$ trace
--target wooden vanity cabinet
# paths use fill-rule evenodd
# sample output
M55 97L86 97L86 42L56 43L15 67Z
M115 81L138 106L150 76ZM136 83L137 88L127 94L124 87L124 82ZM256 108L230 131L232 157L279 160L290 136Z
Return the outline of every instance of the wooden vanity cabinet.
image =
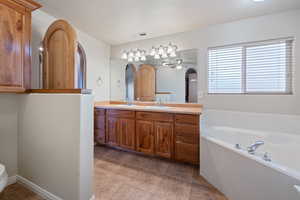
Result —
M162 157L179 161L199 165L199 137L200 133L199 126L199 115L194 115L176 114L157 112L145 112L125 110L105 109L99 109L95 108L95 139L97 143L104 144L114 147L136 151L149 155Z
M106 140L105 142L105 126L106 128L105 116L106 110L104 109L97 109L97 107L94 111L94 139L96 143L101 144L105 144Z
M0 92L11 92L16 93L23 92L27 89L30 89L31 81L31 48L30 44L31 36L31 13L32 11L41 7L39 4L31 0L1 0L0 3L0 50Z
M134 111L118 110L110 109L112 110L107 110L106 115L106 142L108 145L125 148L123 149L135 150L135 113Z
M154 147L155 143L154 136L154 122L152 121L137 120L136 123L136 137L137 147L137 151L140 152L150 155L154 155Z
M175 117L175 149L174 147L175 160L180 161L186 162L194 164L199 164L199 137L200 133L199 126L199 116L197 115L188 115L176 114Z
M166 113L144 112L136 112L137 124L137 150L144 153L155 155L157 155L161 157L170 158L172 157L173 129L173 114Z

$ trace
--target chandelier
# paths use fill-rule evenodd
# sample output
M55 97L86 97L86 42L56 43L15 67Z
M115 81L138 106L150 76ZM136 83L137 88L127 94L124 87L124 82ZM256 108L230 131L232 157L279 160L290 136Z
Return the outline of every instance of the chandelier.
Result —
M149 55L154 57L155 60L170 58L176 58L177 56L178 47L177 46L172 44L173 43L169 43L169 45L167 46L160 45L159 47L152 47ZM123 52L121 58L128 61L129 62L133 62L146 61L147 57L147 54L146 50L140 49L134 49L136 50L124 51Z
M175 59L173 60L167 59L163 61L162 60L161 66L166 67L170 67L170 68L174 69L174 68L179 70L183 69L183 64L182 66L183 62L183 59Z
M131 50L127 52L128 51L123 51L121 58L125 60L128 60L128 62L133 62L133 61L137 62L142 61L146 61L146 50L137 49L135 50Z
M154 57L154 59L160 59L173 58L177 57L177 52L178 48L177 46L172 44L173 43L169 43L169 45L167 46L160 45L158 48L154 47L150 50L150 55Z

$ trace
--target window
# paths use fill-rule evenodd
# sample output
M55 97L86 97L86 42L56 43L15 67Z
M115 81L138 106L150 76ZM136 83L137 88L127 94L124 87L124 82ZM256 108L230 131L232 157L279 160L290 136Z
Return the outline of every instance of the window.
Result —
M223 47L209 48L208 69L208 92L212 94L217 93L255 94L258 93L292 93L291 76L292 60L293 38L287 38L285 39L275 40L227 46Z

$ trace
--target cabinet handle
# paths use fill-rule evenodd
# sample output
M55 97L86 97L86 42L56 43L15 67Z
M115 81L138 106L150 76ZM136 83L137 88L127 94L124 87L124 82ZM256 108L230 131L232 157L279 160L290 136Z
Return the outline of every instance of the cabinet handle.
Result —
M16 24L16 27L18 31L22 31L23 27L23 24L21 20L18 20Z

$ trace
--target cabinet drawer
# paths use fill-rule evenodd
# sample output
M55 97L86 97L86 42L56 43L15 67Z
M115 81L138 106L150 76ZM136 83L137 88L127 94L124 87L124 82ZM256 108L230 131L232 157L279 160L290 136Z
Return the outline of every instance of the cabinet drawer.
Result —
M175 117L175 122L178 123L186 124L199 125L199 115L194 115L180 114L176 114Z
M143 120L160 121L172 122L173 120L173 114L165 113L146 112L137 112L136 117L137 115L137 119Z
M175 124L175 133L178 134L184 135L185 134L192 134L199 135L199 127L197 125L181 124Z
M176 141L175 146L175 159L178 161L189 162L187 163L197 164L198 166L199 162L199 145L191 144L183 143L185 142Z
M95 108L94 111L94 115L97 116L104 116L105 114L105 109L103 109Z
M181 142L189 144L193 144L198 145L199 143L199 135L191 134L183 134L185 135L180 134L176 134L175 139L176 142Z
M107 114L109 117L120 118L135 118L135 112L133 111L124 110L120 110L110 109L111 110L107 110Z

